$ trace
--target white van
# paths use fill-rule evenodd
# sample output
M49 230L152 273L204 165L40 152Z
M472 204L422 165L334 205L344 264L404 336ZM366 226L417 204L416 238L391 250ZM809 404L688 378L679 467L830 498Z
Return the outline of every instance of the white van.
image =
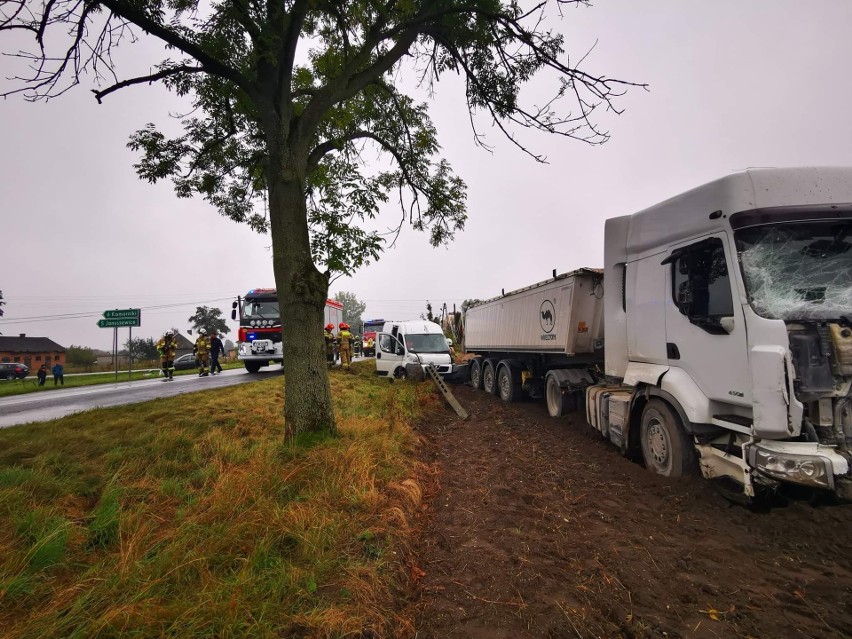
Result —
M420 319L418 320L397 321L385 322L383 331L378 334L376 345L376 374L382 376L407 377L406 366L410 364L417 365L433 364L443 377L453 373L453 365L448 343L440 326L432 321Z

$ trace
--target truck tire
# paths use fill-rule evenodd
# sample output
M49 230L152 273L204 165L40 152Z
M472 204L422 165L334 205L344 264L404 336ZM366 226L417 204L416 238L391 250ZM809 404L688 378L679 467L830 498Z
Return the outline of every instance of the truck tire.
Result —
M252 374L259 372L261 365L259 362L247 361L244 363L247 371Z
M643 409L640 430L641 449L646 468L658 474L669 477L680 477L690 472L693 467L695 454L694 446L684 431L677 415L663 400L652 398Z
M498 393L501 399L505 402L513 402L518 401L521 397L521 387L508 364L502 364L498 366L497 381Z
M559 384L554 375L548 375L546 379L546 386L545 393L548 412L551 417L561 417L565 415L566 411L566 405Z
M487 394L497 394L497 383L494 362L490 360L484 362L482 373L482 378L483 388Z
M479 358L474 358L470 364L470 384L473 389L478 390L482 390L482 360Z

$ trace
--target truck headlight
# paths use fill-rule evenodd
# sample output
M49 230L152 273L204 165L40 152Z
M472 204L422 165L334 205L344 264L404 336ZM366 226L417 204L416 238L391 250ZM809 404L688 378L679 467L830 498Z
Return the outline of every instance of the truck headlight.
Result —
M802 455L786 453L762 448L757 444L750 448L749 456L751 465L761 472L776 479L787 481L820 488L831 489L833 484L833 475L827 459L819 456Z
M409 353L406 357L406 361L409 363L413 363L415 364L419 363L419 359L417 355Z

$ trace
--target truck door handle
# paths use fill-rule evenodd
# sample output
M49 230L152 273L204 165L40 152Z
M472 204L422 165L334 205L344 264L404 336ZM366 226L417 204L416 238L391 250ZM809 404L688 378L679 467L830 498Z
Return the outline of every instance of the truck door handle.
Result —
M378 359L382 358L381 357L381 353L379 352L380 353L376 353L375 357Z
M679 349L675 343L667 343L666 346L667 354L667 358L671 360L679 360L680 356Z

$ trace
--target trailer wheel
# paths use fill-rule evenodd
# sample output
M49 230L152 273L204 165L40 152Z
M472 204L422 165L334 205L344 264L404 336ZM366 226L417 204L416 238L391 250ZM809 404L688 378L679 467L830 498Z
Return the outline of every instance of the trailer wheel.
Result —
M651 399L643 410L640 430L641 448L646 467L656 473L668 477L681 477L691 470L694 458L694 447L683 429L677 416L666 403L658 399Z
M501 399L506 402L514 402L519 400L521 395L521 389L512 372L508 365L504 364L498 367L497 380L498 391Z
M478 390L482 389L482 362L480 358L474 358L470 364L470 384L473 389Z
M259 362L248 361L244 362L247 372L253 374L259 372L261 365Z
M484 363L482 372L483 388L488 394L496 394L497 390L497 384L495 371L493 362L489 360Z
M562 417L566 412L566 407L559 383L553 375L548 375L546 382L546 399L549 415L552 417Z

